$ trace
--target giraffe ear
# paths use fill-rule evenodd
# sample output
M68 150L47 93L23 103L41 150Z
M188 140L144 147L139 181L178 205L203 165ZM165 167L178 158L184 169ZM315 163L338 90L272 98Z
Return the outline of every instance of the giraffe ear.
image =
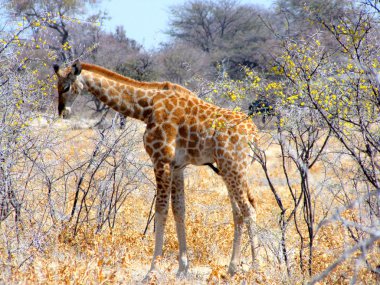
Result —
M53 64L53 68L56 74L58 74L60 68L58 64Z
M76 76L77 76L81 73L82 67L79 61L80 60L77 60L73 63L72 68L72 73Z

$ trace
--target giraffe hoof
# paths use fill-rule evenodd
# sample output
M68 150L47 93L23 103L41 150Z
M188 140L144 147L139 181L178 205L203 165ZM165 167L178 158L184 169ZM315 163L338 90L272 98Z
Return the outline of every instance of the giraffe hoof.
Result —
M186 279L187 277L188 272L188 268L184 269L186 270L178 270L178 272L176 274L176 278L180 280Z
M234 263L230 263L228 270L228 274L232 276L234 276L239 270L239 265Z
M160 273L156 270L150 270L146 275L142 281L143 284L157 284L158 282Z

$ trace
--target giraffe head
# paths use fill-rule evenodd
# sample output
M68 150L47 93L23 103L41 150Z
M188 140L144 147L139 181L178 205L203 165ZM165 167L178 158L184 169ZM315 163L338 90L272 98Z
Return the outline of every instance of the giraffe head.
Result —
M55 64L53 67L58 79L57 83L58 97L58 112L59 116L67 117L70 114L71 106L77 96L83 88L83 84L77 79L81 72L82 68L80 63L77 59L71 66L63 69L60 69L59 65Z

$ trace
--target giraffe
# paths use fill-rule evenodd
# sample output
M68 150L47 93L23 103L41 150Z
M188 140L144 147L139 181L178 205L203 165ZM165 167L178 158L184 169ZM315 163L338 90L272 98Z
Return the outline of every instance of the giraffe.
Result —
M249 144L257 138L257 128L245 114L218 107L202 100L186 89L172 83L147 83L131 82L126 78L116 73L94 65L82 63L77 60L70 66L62 69L57 65L53 66L58 79L57 86L59 98L59 115L83 91L90 92L101 101L122 114L145 122L146 128L143 138L144 146L153 163L157 189L155 207L155 243L152 261L147 277L158 272L158 261L163 252L164 230L170 201L175 222L179 248L179 261L178 276L186 276L189 268L187 253L185 222L184 169L188 164L201 165L216 163L218 172L226 184L232 208L234 225L234 235L232 253L228 271L232 276L239 268L241 252L241 243L244 224L247 226L253 261L255 257L255 243L256 203L247 181L247 168L251 161L249 154L250 148Z

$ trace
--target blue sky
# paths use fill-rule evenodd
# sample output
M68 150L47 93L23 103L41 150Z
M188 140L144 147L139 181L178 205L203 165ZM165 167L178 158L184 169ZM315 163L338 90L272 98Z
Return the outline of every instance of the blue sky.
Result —
M102 10L106 10L111 18L111 20L105 22L104 29L107 31L114 31L116 26L120 25L124 26L127 37L134 39L148 49L151 49L158 46L160 42L164 42L168 37L163 33L167 28L169 14L168 12L170 6L187 2L184 0L104 0L100 7ZM260 5L264 7L269 7L274 0L241 0L240 3L248 3Z

